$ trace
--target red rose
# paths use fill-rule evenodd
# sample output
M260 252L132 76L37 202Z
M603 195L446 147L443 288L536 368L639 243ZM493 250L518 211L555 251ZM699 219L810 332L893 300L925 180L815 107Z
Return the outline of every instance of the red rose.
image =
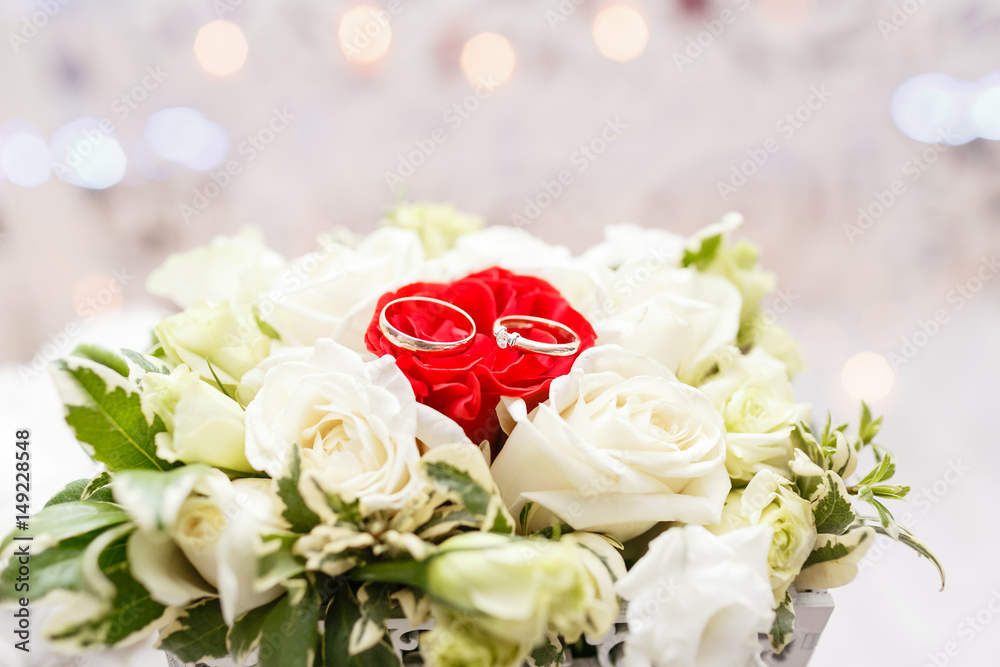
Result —
M500 349L492 333L494 322L500 316L525 315L547 318L566 325L580 336L581 344L578 353L594 345L595 331L585 318L570 305L551 284L538 278L514 274L501 268L491 268L450 283L415 283L381 296L365 337L367 348L374 353L393 355L398 366L411 382L418 401L436 409L459 423L473 442L489 441L497 455L501 431L495 410L502 396L523 398L530 409L546 399L551 380L568 372L577 356L559 357L532 353L513 348ZM379 326L379 314L387 302L406 296L425 296L450 303L469 313L476 325L476 334L470 346L460 352L444 356L431 356L396 347L387 340ZM392 325L407 334L430 340L449 341L458 340L468 335L468 323L451 309L420 302L411 302L390 309L386 315ZM547 330L535 329L526 336L541 342L558 342Z

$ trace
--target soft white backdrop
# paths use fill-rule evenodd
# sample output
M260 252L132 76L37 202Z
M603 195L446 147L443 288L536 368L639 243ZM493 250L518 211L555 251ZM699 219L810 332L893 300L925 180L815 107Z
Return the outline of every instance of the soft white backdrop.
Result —
M858 352L893 353L941 308L950 318L896 374L891 392L873 406L887 415L882 443L900 453L900 478L912 484L914 529L942 556L951 579L939 595L932 566L898 545L872 555L855 585L835 593L838 606L813 665L926 665L952 641L959 653L942 664L980 667L1000 656L1000 617L969 636L958 625L982 611L999 588L995 478L1000 462L995 414L1000 392L1000 279L990 281L959 309L948 293L969 280L1000 247L1000 144L983 140L947 148L863 235L851 242L844 229L928 147L900 133L888 112L897 85L918 73L941 72L973 82L1000 69L1000 6L989 0L917 3L896 31L884 34L894 3L857 0L694 0L632 3L645 13L650 38L643 55L625 64L604 58L592 39L592 21L604 3L582 1L553 29L545 12L559 8L557 0L512 3L448 0L403 1L391 22L392 40L384 60L364 68L348 61L337 44L337 23L354 2L242 0L128 3L123 0L69 0L16 53L9 41L40 8L33 0L10 0L0 7L0 139L27 120L46 138L80 116L109 117L129 161L123 182L104 190L86 190L53 177L36 188L22 188L0 173L0 331L0 449L7 460L16 427L33 429L35 507L63 484L94 470L62 424L58 402L43 376L25 381L25 370L88 340L144 346L147 326L164 307L143 295L143 279L167 254L250 224L260 226L269 242L288 255L312 250L315 234L337 223L368 231L394 197L384 176L437 127L447 127L447 138L405 183L410 199L447 199L505 225L563 169L574 169L574 182L531 224L531 232L579 251L599 238L602 224L626 221L688 233L734 208L747 216L743 234L757 241L794 302L780 320L801 338L812 367L797 381L800 396L846 420L857 414L840 378L845 362ZM142 175L144 127L155 111L190 106L221 127L243 171L200 214L182 212L211 181L210 173L181 168L161 180ZM463 43L486 29L506 36L517 57L514 74L453 129L445 112L474 92L459 64ZM240 26L250 47L243 69L223 79L204 73L191 50L199 27L222 16ZM745 185L723 200L716 184L772 136L780 147ZM736 18L681 72L673 57L727 8ZM239 151L240 143L266 126L276 107L296 116L252 162ZM581 174L572 158L612 118L626 128ZM805 102L816 86L830 95L790 137L776 125ZM164 73L122 120L116 110L149 69ZM0 665L60 664L18 660L1 641ZM12 512L9 480L3 481L1 513ZM952 485L942 481L951 467L968 469ZM121 295L109 289L116 279L127 283ZM139 652L131 665L151 664Z

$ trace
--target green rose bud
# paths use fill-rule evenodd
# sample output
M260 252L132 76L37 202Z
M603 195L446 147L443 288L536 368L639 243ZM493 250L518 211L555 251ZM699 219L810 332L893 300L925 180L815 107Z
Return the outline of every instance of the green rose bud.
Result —
M143 379L143 403L161 417L168 431L156 434L157 456L169 462L202 463L234 471L249 472L253 471L245 456L244 412L238 403L192 373L187 365L181 364L168 375L149 373Z
M383 223L415 231L420 235L427 259L438 257L455 245L455 241L462 235L477 231L485 227L482 218L459 211L451 204L424 203L398 205L388 213Z
M225 384L234 384L248 371L269 355L270 339L262 333L256 324L240 317L235 313L228 302L212 305L201 302L178 314L164 318L154 330L155 335L167 360L174 364L186 364L200 377L210 382L220 381Z
M768 567L770 580L776 603L783 600L788 586L794 581L815 545L817 536L811 504L797 494L791 482L767 470L762 470L755 475L746 488L731 491L725 505L722 521L719 525L708 529L717 534L723 534L748 526L766 526L773 530L772 542L768 555Z
M495 666L520 665L529 653L549 635L558 635L573 643L584 633L594 637L602 636L612 626L619 609L613 581L626 572L621 556L604 538L588 533L573 533L555 541L476 532L456 536L444 542L428 564L426 573L427 589L435 601L434 616L443 622L433 630L429 642L424 640L427 664L440 665L470 664ZM471 662L462 662L458 655L468 657Z
M768 470L790 478L789 463L793 455L791 436L794 425L810 418L811 409L810 405L796 403L785 365L762 350L754 348L747 356L740 355L722 367L720 371L699 387L722 415L725 423L727 448L726 468L735 485L746 484L759 470Z

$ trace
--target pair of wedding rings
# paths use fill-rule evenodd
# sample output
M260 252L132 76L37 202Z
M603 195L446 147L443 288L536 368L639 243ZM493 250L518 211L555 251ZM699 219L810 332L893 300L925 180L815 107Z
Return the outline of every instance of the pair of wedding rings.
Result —
M433 298L413 296L395 299L384 306L379 315L380 330L392 344L400 348L428 354L454 354L466 349L472 342L477 332L474 320L467 312L450 303ZM532 316L505 316L497 319L494 323L492 332L497 344L501 348L511 347L538 354L553 356L571 356L578 351L581 343L580 336L570 328L556 321ZM468 324L470 333L458 341L440 341L424 339L407 334L390 324L386 314L391 308L405 302L416 302L425 303L433 307L442 307L455 312ZM525 329L529 328L548 332L563 342L549 343L529 339L510 329Z

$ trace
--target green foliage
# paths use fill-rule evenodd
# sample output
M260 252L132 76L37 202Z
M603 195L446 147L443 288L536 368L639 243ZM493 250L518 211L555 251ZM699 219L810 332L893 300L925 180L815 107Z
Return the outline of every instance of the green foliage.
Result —
M781 654L792 638L795 624L795 612L793 602L787 590L784 599L775 611L775 620L769 633L769 638L772 652L776 654Z
M277 492L285 506L282 516L291 525L291 530L297 533L307 533L314 527L320 523L320 519L306 504L303 499L298 487L301 470L301 460L298 446L293 446L288 469L277 481Z
M377 642L356 655L350 654L351 636L356 625L363 622L363 611L350 586L342 586L333 597L327 608L325 616L324 659L326 665L336 665L346 667L387 667L400 665L400 661L394 653L387 633L382 634ZM378 594L376 598L381 600L384 595ZM372 613L370 604L367 614Z
M159 649L170 652L186 663L195 663L215 658L221 658L227 655L226 641L228 628L224 622L218 597L197 601L185 608L179 618L161 631L157 645Z
M66 408L65 418L79 441L90 446L85 448L92 457L105 464L110 471L137 469L167 470L176 466L156 457L155 435L167 429L158 414L150 419L144 414L138 389L127 377L127 365L124 360L105 351L103 355L91 354L96 358L75 356L55 362L54 366L57 383Z
M285 598L279 598L267 604L249 611L235 619L234 623L227 633L226 642L230 657L238 665L243 665L251 652L260 642L263 631L264 622L275 608Z
M320 637L318 624L320 612L319 597L314 587L305 579L291 579L284 584L289 593L281 598L264 620L261 631L260 644L262 648L260 655L259 667L288 667L313 665Z

